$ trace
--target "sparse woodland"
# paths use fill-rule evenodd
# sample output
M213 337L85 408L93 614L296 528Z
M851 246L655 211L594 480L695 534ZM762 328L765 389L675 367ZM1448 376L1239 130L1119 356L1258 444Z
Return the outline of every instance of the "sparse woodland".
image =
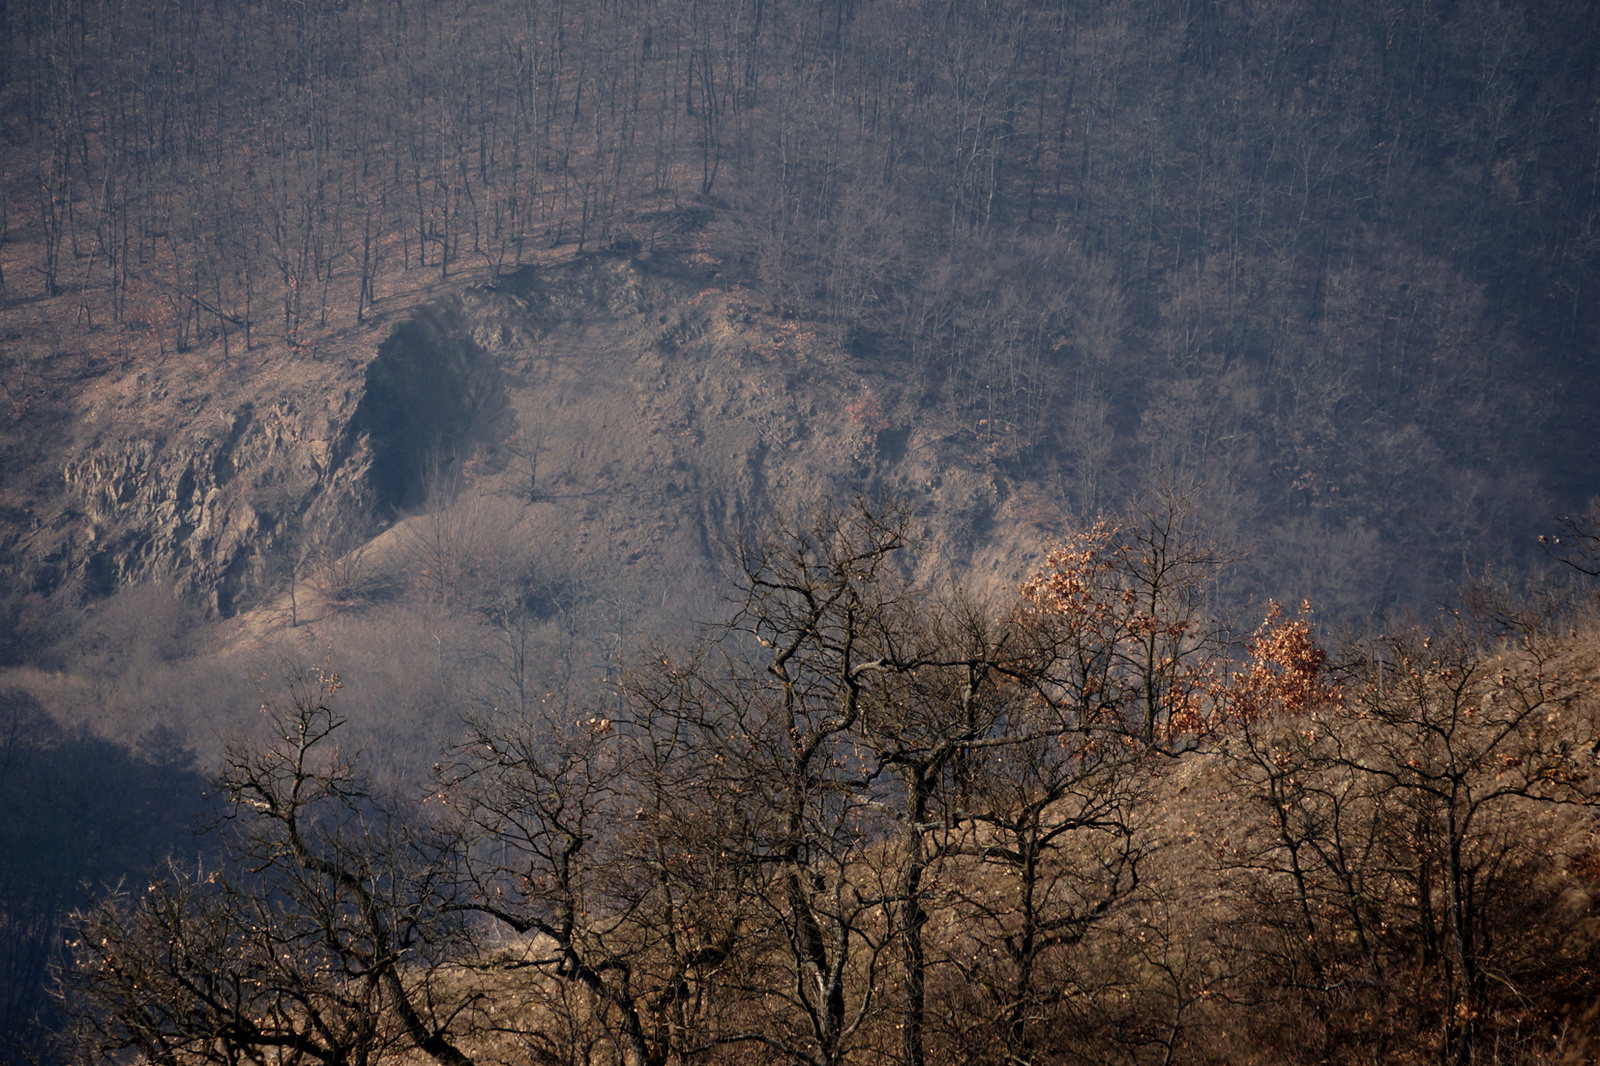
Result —
M0 1016L8 1057L216 1066L759 1063L1581 1063L1600 1057L1597 659L1588 589L1539 575L1522 595L1532 543L1593 578L1600 513L1584 512L1600 457L1591 424L1600 320L1600 6L1575 0L1154 0L903 2L879 0L244 0L0 0L0 658L29 688L0 686ZM288 377L435 292L587 255L669 262L896 382L844 406L865 442L923 420L951 425L974 468L1047 486L1063 538L1022 584L981 595L916 568L915 503L795 507L731 538L727 605L697 632L647 646L657 589L538 570L514 514L567 495L560 420L528 421L501 448L515 491L456 506L454 482L325 530L306 520L276 548L289 631L308 601L334 606L329 660L251 685L189 661L201 610L151 586L115 589L42 537L37 502L58 491L85 384L116 376L182 391L184 371ZM352 534L419 510L384 555ZM266 700L253 730L201 736L202 727Z
M773 525L735 548L733 613L690 645L650 650L603 702L475 714L419 795L377 789L339 745L338 677L313 670L271 700L261 733L230 748L214 781L225 807L209 867L175 863L75 918L61 991L81 1055L129 1053L165 1064L279 1060L591 1063L1318 1062L1588 1062L1597 1049L1595 787L1600 735L1591 634L1484 597L1474 612L1360 637L1330 657L1305 614L1274 607L1248 638L1217 628L1201 600L1221 561L1175 509L1084 529L1003 603L906 582L907 516L860 503Z
M389 314L430 276L482 278L553 253L659 249L706 262L864 358L900 368L908 416L937 409L967 428L999 467L1055 478L1064 507L1084 519L1164 485L1202 485L1207 521L1242 542L1257 544L1255 586L1319 584L1341 611L1426 600L1595 492L1575 471L1591 468L1600 212L1600 123L1595 87L1600 21L1591 3L1412 2L927 4L705 0L642 3L374 2L116 4L97 0L27 0L4 8L1 278L11 309L4 386L17 425L6 454L20 471L71 383L133 360L225 361L264 345L286 366L387 298ZM68 331L58 351L34 351L35 313ZM1313 574L1306 557L1328 558L1337 579ZM10 566L48 585L20 556Z

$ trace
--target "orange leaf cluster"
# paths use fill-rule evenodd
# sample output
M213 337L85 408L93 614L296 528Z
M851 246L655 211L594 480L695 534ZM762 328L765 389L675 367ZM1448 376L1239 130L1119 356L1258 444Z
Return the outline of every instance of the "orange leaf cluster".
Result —
M1289 618L1280 604L1272 602L1265 618L1248 643L1249 665L1229 686L1226 698L1232 720L1246 724L1274 714L1297 716L1340 698L1342 689L1325 675L1327 652L1313 639L1309 617L1311 613L1310 601L1304 601L1295 617Z
M1162 583L1160 564L1114 524L1102 518L1051 551L1039 573L1019 587L1025 623L1040 633L1048 633L1067 675L1064 691L1081 704L1086 718L1102 724L1121 718L1123 725L1165 745L1211 730L1218 676L1215 649L1209 646L1187 589Z
M1171 746L1271 715L1300 715L1341 695L1325 672L1327 654L1313 638L1309 602L1292 618L1275 602L1245 647L1248 657L1242 667L1231 667L1221 635L1197 613L1195 579L1152 551L1149 540L1126 535L1117 525L1102 519L1050 551L1040 572L1019 587L1023 622L1052 649L1060 699L1077 706L1085 720L1141 731L1147 742Z

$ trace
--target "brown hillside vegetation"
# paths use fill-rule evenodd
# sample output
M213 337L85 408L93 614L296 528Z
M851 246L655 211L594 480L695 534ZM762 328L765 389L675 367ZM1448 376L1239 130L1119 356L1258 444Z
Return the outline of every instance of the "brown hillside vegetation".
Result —
M1559 0L0 0L0 1045L38 1060L72 1003L90 1041L172 1065L193 1057L368 1063L376 1057L804 1061L1511 1059L1590 1055L1587 675L1582 612L1494 607L1484 587L1554 588L1542 550L1595 571L1595 515L1566 521L1599 495L1600 5ZM45 995L64 914L86 907L86 932L82 993ZM222 830L190 839L200 766L234 804ZM336 715L315 683L258 714L273 678L307 679L341 677ZM1301 599L1354 633L1321 659ZM1461 613L1413 631L1376 621L1444 602Z
M64 991L85 1054L128 1050L171 1065L291 1056L326 1062L882 1062L1585 1062L1596 1052L1595 779L1600 735L1592 629L1499 611L1371 635L1331 658L1315 643L1308 616L1275 610L1234 655L1198 605L1214 561L1176 510L1092 528L1060 548L1014 599L989 601L913 583L900 565L909 523L904 513L858 505L775 526L737 546L734 614L694 644L646 654L612 701L475 716L419 803L380 794L341 751L336 677L313 673L272 703L260 738L231 747L216 781L233 814L221 829L227 860L203 870L175 866L78 918Z
M384 327L453 286L604 249L701 261L832 350L904 383L909 415L962 427L999 474L1081 520L1167 484L1197 485L1212 526L1261 549L1237 580L1260 597L1309 594L1342 612L1426 598L1490 558L1517 560L1545 514L1579 509L1591 494L1596 254L1595 12L1585 3L1144 4L512 3L117 4L102 0L29 0L4 7L0 78L0 278L7 658L37 657L43 614L159 576L227 616L287 583L277 562L306 538L295 524L368 532L397 515L369 498L358 449L341 397L357 406ZM232 433L260 471L229 468ZM190 449L177 427L209 439Z
M146 376L167 394L157 402L142 390L104 399L105 420L117 425L158 414L158 426L107 432L67 472L79 499L60 501L36 530L18 531L32 559L97 559L129 586L101 603L31 597L27 606L50 643L39 657L52 669L11 671L59 717L131 741L156 718L185 733L206 761L252 714L251 674L277 675L282 658L317 663L333 648L352 691L350 742L409 772L430 764L466 705L516 710L547 696L578 700L616 676L643 636L718 616L719 544L772 508L825 495L842 481L918 499L919 574L962 569L973 583L1010 584L1036 562L1040 544L1063 527L1058 501L1046 485L1004 477L972 429L932 409L888 369L854 359L801 323L675 259L606 257L515 273L431 302L385 333L371 358L299 363L265 396L236 381L201 405L186 403L167 372ZM238 613L208 624L183 594Z

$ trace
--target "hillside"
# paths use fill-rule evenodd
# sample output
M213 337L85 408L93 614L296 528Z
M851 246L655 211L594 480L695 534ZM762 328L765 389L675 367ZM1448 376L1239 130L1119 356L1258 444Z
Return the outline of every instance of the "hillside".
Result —
M651 295L661 315L709 287L814 341L818 362L860 379L817 381L817 395L885 409L881 449L932 438L980 444L1002 494L1040 492L1047 527L1179 488L1249 558L1234 598L1311 596L1340 616L1425 602L1489 565L1525 569L1536 532L1592 497L1598 135L1591 111L1597 17L1587 5L1279 5L1260 11L1156 5L939 7L677 5L540 8L466 2L423 15L399 5L144 9L75 1L9 9L0 105L8 145L0 265L5 317L4 540L10 658L37 654L39 613L91 601L160 573L213 613L229 616L283 583L272 558L306 529L368 534L421 499L367 482L354 417L384 330L463 287L611 249L706 276ZM849 446L817 468L841 488L861 478ZM225 486L234 455L263 470L255 487ZM722 401L683 417L720 420Z
M1578 1063L1595 1053L1600 874L1595 854L1597 716L1593 616L1482 612L1368 634L1328 654L1305 614L1274 609L1241 647L1196 608L1195 593L1218 562L1171 511L1077 532L1014 593L986 597L918 584L900 563L914 541L906 512L859 502L768 525L741 546L728 576L729 620L637 657L611 693L574 708L558 698L471 707L424 789L395 792L349 752L343 678L313 667L272 686L256 727L228 747L212 778L226 816L206 835L214 856L203 870L179 863L80 916L65 1004L78 1054L157 1046L180 1062L223 1063L290 1043L316 1058L471 1063L525 1057L544 1062L785 1062L800 1066L876 1062Z
M1517 586L1572 607L1541 535L1561 530L1595 546L1584 508L1600 494L1600 118L1595 109L1600 7L1578 1L1316 0L1244 4L699 0L220 3L24 0L0 6L0 688L18 766L105 765L128 797L220 762L278 682L320 666L344 677L342 746L401 792L422 784L474 715L550 713L563 723L625 705L622 682L656 643L679 644L732 611L725 577L762 528L853 499L906 509L908 528L894 567L912 589L1008 600L1066 538L1107 517L1175 513L1216 563L1192 600L1235 659L1267 603L1312 601L1326 631L1385 632L1392 619L1490 600ZM0 875L9 1031L39 1009L39 976L60 915L174 845L178 808L137 800L113 862L83 870L46 848L52 888ZM16 795L55 794L23 774Z

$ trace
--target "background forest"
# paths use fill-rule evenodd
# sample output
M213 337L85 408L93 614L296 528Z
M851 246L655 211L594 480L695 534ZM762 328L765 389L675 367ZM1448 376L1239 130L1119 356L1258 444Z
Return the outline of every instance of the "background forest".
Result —
M1423 601L1486 561L1519 562L1511 545L1552 512L1580 509L1592 490L1599 142L1593 6L1556 3L769 4L763 0L634 4L124 4L66 1L8 4L4 78L8 143L1 262L11 303L43 301L75 327L114 332L114 354L309 345L420 270L477 277L536 260L545 249L670 247L697 252L862 359L893 367L913 413L944 405L980 432L994 459L1056 483L1063 507L1087 516L1162 483L1203 484L1206 518L1260 547L1257 585L1365 612L1375 604ZM40 352L15 326L6 344L8 402L26 420L73 394L60 352ZM39 445L9 433L9 469Z
M282 660L298 678L332 649L348 746L394 794L437 783L428 768L494 715L621 718L652 634L728 617L713 575L772 514L794 515L821 490L898 497L913 513L896 573L917 594L959 583L998 598L1045 568L1051 545L1103 515L1181 500L1217 558L1196 617L1231 628L1229 662L1275 598L1366 629L1336 654L1357 712L1405 657L1377 652L1386 618L1459 600L1455 590L1549 581L1539 535L1582 511L1597 486L1595 353L1600 342L1600 10L1579 1L0 0L0 1025L19 1035L38 1017L60 1025L41 975L61 948L60 921L151 861L194 853L206 871L235 841L197 844L186 832ZM1229 1057L1254 1041L1206 997L1304 1018L1333 1012L1347 1027L1297 1032L1329 1054L1552 1055L1593 990L1496 955L1514 922L1564 911L1529 942L1586 967L1586 853L1553 842L1539 860L1513 847L1454 868L1455 888L1495 900L1470 920L1446 907L1448 862L1463 841L1410 801L1439 795L1373 754L1319 749L1328 731L1156 784L1130 762L1105 767L1109 821L1072 827L1071 861L1101 871L1054 930L1051 987L1068 988L1061 965L1092 925L1105 943L1069 964L1119 973L1090 994L1007 999L995 990L1029 983L1009 910L983 910L1010 961L960 962L955 941L930 935L954 1016L991 1019L926 1039L949 1062L1025 1056L1019 1048L1070 1015L1074 1046L1037 1052L1130 1060ZM728 890L784 910L738 973L740 997L775 974L817 973L875 991L849 1000L862 1039L800 1037L785 1014L784 1054L808 1062L877 1052L917 1007L906 923L981 905L890 886L828 915L848 948L809 955L804 907L776 882ZM1182 925L1160 924L1185 893L1213 890L1155 877L1122 891L1154 811L1182 806L1166 788L1298 788L1261 862L1217 858L1218 918L1283 932L1296 899L1307 943L1360 946L1360 960L1235 943L1206 956ZM614 997L612 948L586 986L579 962L548 960L561 1008L542 1003L606 1055L708 1056L665 1029L618 1030L628 1012L688 1010L688 973L711 957L645 953L658 969L649 1009ZM953 837L981 831L952 813L913 845L904 820L837 824L833 874L788 863L857 893L863 864L910 877L897 848L928 847L927 861L969 861L985 848ZM1531 626L1519 608L1483 612L1457 644L1490 660ZM897 783L869 803L904 803L909 750L867 737ZM1578 823L1537 822L1531 808L1505 804L1530 841L1570 841ZM572 406L574 388L551 376L558 361L613 406ZM1561 661L1559 690L1588 675L1577 651L1539 651ZM965 738L1021 745L1003 714ZM364 1018L393 1023L393 988L373 992ZM312 1058L387 1053L390 1044L341 1044ZM1480 879L1537 886L1529 897L1494 896ZM1523 995L1523 1008L1486 1006L1491 984ZM1586 812L1590 793L1576 776L1562 802ZM1342 835L1347 808L1368 828L1358 846ZM1278 991L1235 981L1251 965ZM583 1057L570 1040L534 1053Z

